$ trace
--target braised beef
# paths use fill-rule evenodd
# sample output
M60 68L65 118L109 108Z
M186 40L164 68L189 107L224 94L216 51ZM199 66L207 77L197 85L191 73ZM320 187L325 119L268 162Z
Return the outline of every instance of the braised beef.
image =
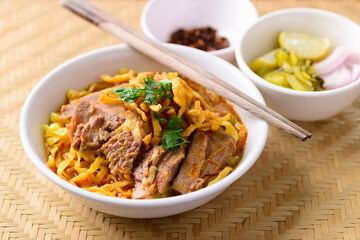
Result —
M117 129L111 133L109 141L102 145L101 149L106 158L110 163L109 167L110 167L112 173L115 174L119 172L123 174L130 175L132 172L133 164L140 152L142 141L145 135L143 128L143 122L140 117L137 113L131 111L127 111L126 118L125 122Z
M179 163L185 158L185 154L187 146L187 144L183 144L176 150L168 150L162 158L161 158L156 177L158 192L162 193L165 191L167 184L173 180L174 179L178 169Z
M118 105L110 105L99 102L99 96L101 92L99 91L75 100L61 108L61 118L66 119L71 118L70 122L67 127L72 142L72 146L76 149L87 154L104 154L106 158L110 163L109 167L114 175L118 172L125 174L131 174L133 163L139 153L144 135L142 128L142 122L137 113L132 112Z
M203 187L204 179L200 178L197 178L195 181L190 184L190 191L196 191L202 188Z
M73 148L82 152L89 154L91 154L96 151L109 139L110 135L107 130L110 122L106 121L103 115L99 114L91 117L89 121L85 124L82 123L78 125L77 130L74 135L72 145Z
M206 149L206 160L202 167L200 175L201 179L202 178L207 175L214 175L219 173L226 163L231 156L235 153L236 149L236 143L230 134L226 133L221 126L217 131L213 132L208 132L209 140Z
M104 104L98 101L99 99L100 92L96 92L75 100L68 105L64 105L61 109L61 118L65 119L67 118L71 118L71 120L67 127L71 139L72 139L77 129L79 124L88 122L91 116L100 115L100 114L104 116L106 122L109 122L107 130L110 132L114 130L120 126L125 120L126 116L126 109L117 105L112 105Z
M181 166L178 174L173 183L172 188L179 192L183 194L187 193L201 187L203 180L199 179L200 171L205 160L205 152L208 142L208 137L206 133L202 131L196 131L190 146L186 157Z
M145 188L143 184L144 183L136 181L138 182L135 182L135 188L132 193L132 198L135 199L145 199L151 196L155 193L156 189L156 183L154 183L146 187Z
M116 131L115 133L112 133L112 136L109 141L104 144L101 149L103 153L106 157L106 159L110 161L110 168L112 173L120 172L126 174L131 174L132 165L136 158L140 150L141 144L141 140L134 138L130 131L121 129L119 128L120 131Z
M147 198L153 194L156 190L156 183L149 174L149 168L153 168L155 176L156 176L157 165L162 155L165 151L161 146L154 146L150 151L145 154L141 159L138 166L134 169L135 188L132 194L132 198L135 199Z
M135 180L140 181L142 181L144 177L148 177L149 171L150 166L154 166L156 167L159 160L162 155L165 151L161 146L154 146L150 151L145 154L145 155L141 160L138 166L135 168L134 173Z
M72 118L74 114L75 108L79 103L79 102L94 101L98 101L101 92L100 91L98 92L92 93L80 98L74 100L69 103L71 104L62 105L61 110L61 114L60 118L64 119L71 118Z
M214 175L219 173L226 163L227 160L233 155L236 150L235 142L231 136L225 132L223 128L219 128L216 132L206 131L208 132L196 131L193 138L185 159L186 147L186 143L178 149L174 151L169 150L163 155L164 150L159 146L152 148L142 159L134 171L135 187L132 197L136 199L143 198L147 198L154 194L157 188L159 193L163 193L168 184L172 182L172 188L181 194L185 194L202 188L204 182L203 178L207 175ZM149 170L152 166L156 168L156 176L155 181L148 179ZM179 172L179 164L182 162Z

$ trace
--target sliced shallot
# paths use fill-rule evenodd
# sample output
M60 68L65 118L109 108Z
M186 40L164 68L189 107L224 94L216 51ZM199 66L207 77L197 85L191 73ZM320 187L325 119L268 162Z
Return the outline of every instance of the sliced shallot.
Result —
M351 50L350 52L349 50L349 54L346 60L348 62L350 62L356 64L360 64L360 52L355 50Z
M347 67L351 70L352 74L352 81L353 81L357 80L360 76L360 65L356 64L348 63L346 63Z
M336 48L331 55L324 60L318 63L315 63L314 66L316 67L317 71L320 76L328 74L332 72L341 66L345 61L348 57L350 52L348 48L342 46Z
M353 81L352 77L352 73L348 67L345 64L341 66L334 71L328 74L322 76L322 77L324 80L324 87L327 89L335 89L346 85L352 82Z

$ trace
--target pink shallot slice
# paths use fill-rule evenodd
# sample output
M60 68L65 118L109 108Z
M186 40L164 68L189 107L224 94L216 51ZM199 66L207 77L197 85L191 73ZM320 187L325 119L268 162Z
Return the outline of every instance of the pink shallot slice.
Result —
M324 60L318 63L313 64L316 68L319 75L323 77L323 75L329 74L341 66L345 61L348 57L350 52L348 48L346 47L341 46L336 48L331 55Z
M324 87L329 90L338 88L346 85L352 82L352 73L349 68L345 65L342 65L334 71L328 74L322 76L322 77L324 80Z

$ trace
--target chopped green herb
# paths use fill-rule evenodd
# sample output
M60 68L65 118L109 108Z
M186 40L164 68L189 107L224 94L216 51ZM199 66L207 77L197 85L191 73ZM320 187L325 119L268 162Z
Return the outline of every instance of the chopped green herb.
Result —
M145 87L143 89L130 87L121 87L113 91L114 93L118 95L120 100L127 102L135 102L142 93L143 93L144 99L144 103L148 103L152 105L157 104L158 104L158 100L161 98L167 98L172 99L172 94L166 94L163 92L167 91L171 91L172 87L172 83L169 79L164 79L159 83L150 77L148 75L147 77L143 79Z
M159 85L159 83L151 78L152 77L147 76L145 80L144 78L144 82L145 88L141 90L144 92L144 103L148 103L152 105L157 103L158 98L157 97L155 94L159 94L159 90L161 89L157 89Z
M113 91L113 92L119 96L119 99L125 102L135 102L140 95L141 94L141 90L137 88L127 87L121 87L117 89Z
M144 79L143 79L145 87L144 89L147 89L151 90L157 88L159 85L159 83L150 77L148 76Z
M166 106L168 107L162 107L161 110L170 109L174 108L170 106Z
M164 94L165 91L171 91L172 89L172 83L171 81L167 79L164 79L160 81L159 96L159 98L166 98L171 99L173 98L172 94Z
M186 143L190 143L190 142L184 139L181 133L184 129L179 126L183 123L183 119L182 119L178 117L174 117L167 123L169 128L170 129L164 130L162 131L163 135L162 140L162 147L165 149L175 150L176 149L182 144Z
M160 118L159 113L157 112L153 112L153 115L155 119L162 123L164 123L168 121L164 118Z
M171 81L167 79L164 79L160 81L160 86L165 90L163 91L168 91L172 90L172 83Z
M179 117L174 117L168 122L168 126L170 130L178 130L183 128L180 128L180 125L185 121Z
M149 103L151 105L155 105L157 104L157 100L158 100L156 96L153 92L145 92L144 95L144 103Z

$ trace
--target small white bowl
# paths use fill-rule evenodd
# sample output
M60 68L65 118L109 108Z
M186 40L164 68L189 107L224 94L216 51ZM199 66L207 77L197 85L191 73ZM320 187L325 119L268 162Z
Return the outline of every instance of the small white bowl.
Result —
M165 43L169 41L172 33L181 28L188 29L210 26L217 30L218 35L225 37L229 40L230 46L226 48L209 52L230 62L235 61L235 53L234 55L235 46L244 30L252 23L256 21L258 16L255 6L248 0L161 0L150 0L146 5L142 12L141 21L141 25L144 32L147 36L155 40Z
M265 144L268 132L268 124L239 108L236 108L248 130L248 137L244 154L241 162L234 172L222 180L215 184L195 192L179 196L161 199L137 200L113 198L90 192L75 186L62 179L48 168L46 164L46 156L43 141L43 132L40 125L48 123L51 112L59 109L60 105L64 103L66 91L71 88L82 90L98 80L101 73L114 74L122 67L129 69L133 69L137 72L142 71L169 71L169 69L125 45L119 45L100 49L79 56L61 65L48 74L37 84L28 97L23 107L20 119L20 135L25 150L30 159L43 175L83 202L97 210L119 216L137 218L151 218L168 216L187 211L205 203L218 195L239 178L252 166L260 154ZM263 98L253 83L247 78L235 67L223 60L199 50L172 44L167 44L166 46L235 86L263 104Z
M331 51L337 46L347 46L356 50L360 50L360 26L354 22L340 15L319 9L296 8L276 11L263 16L245 32L238 45L236 51L236 59L239 67L259 88L263 95L268 106L288 118L293 120L306 121L314 121L329 118L339 113L346 107L350 105L360 94L360 81L356 81L346 86L337 89L318 92L305 92L288 89L269 83L260 77L251 70L248 65L251 61L277 47L278 47L277 36L282 30L308 33L316 36L327 37L331 39L332 46Z

